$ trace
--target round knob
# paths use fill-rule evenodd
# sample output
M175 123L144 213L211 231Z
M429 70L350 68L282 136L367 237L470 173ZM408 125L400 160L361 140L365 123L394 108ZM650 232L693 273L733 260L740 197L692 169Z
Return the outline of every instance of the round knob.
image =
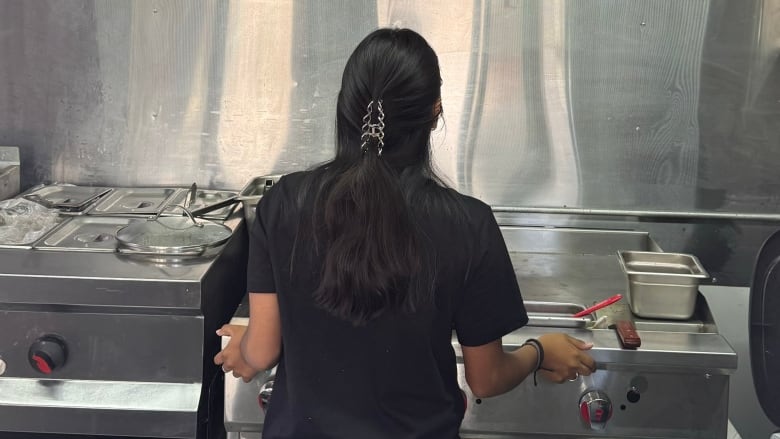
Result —
M596 390L592 390L587 392L581 396L579 405L581 417L586 426L593 430L601 430L605 429L606 425L612 414L612 405L610 400L604 392Z
M636 403L640 400L641 396L639 392L636 388L632 387L627 393L626 397L629 402L632 403Z
M273 390L274 380L273 374L260 388L258 398L258 402L261 408L265 411L266 410L272 394Z
M38 371L47 375L64 365L67 359L67 348L65 342L59 337L52 335L46 335L36 340L31 346L28 353L28 359L33 368Z
M0 375L1 377L4 373L5 374L7 366L6 362L1 358L0 359Z

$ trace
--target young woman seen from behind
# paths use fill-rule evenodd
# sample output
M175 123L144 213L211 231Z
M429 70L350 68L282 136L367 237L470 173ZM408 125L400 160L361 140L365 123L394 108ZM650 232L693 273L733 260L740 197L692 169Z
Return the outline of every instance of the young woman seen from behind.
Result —
M380 29L367 36L352 53L345 67L336 108L336 158L312 170L284 176L258 204L255 224L251 224L248 269L250 316L248 328L226 325L219 333L232 336L231 344L214 359L226 370L249 380L257 371L279 365L264 425L263 439L300 438L456 438L464 412L463 395L457 381L456 359L451 342L453 329L462 348L467 383L474 396L489 397L509 391L540 368L548 379L559 382L593 372L595 363L586 352L590 345L562 334L547 334L508 354L502 349L501 337L525 325L528 320L509 255L491 209L482 202L445 187L436 176L430 162L430 134L441 114L441 81L437 56L421 35L407 29Z

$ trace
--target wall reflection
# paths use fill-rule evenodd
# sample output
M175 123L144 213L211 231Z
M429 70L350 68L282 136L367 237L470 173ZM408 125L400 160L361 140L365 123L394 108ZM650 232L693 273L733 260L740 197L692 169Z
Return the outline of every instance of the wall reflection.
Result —
M768 165L751 166L735 148L748 145L750 157L760 154L771 163L780 159L776 146L780 129L768 122L778 111L778 1L649 1L507 0L463 2L394 0L362 1L129 1L80 0L67 3L0 1L0 53L7 62L0 64L0 140L23 147L25 187L42 180L111 184L185 184L192 180L211 187L239 188L254 175L302 169L331 157L334 104L345 59L360 39L377 26L406 26L422 32L441 56L446 125L433 135L436 164L454 186L494 204L690 210L697 207L761 211L776 203L774 174ZM726 132L720 121L725 120L733 127Z

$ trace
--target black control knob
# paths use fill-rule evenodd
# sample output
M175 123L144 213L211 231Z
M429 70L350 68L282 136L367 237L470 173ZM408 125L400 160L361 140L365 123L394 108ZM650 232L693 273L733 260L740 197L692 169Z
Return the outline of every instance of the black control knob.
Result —
M50 374L55 370L63 366L67 359L67 347L63 339L57 336L51 335L46 335L37 339L31 346L28 353L28 360L34 369L44 374Z

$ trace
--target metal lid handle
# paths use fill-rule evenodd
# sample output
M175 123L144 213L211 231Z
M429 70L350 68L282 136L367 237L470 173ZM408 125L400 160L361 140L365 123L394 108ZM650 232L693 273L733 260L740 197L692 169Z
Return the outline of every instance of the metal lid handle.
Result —
M179 208L183 210L185 214L186 214L196 227L203 227L203 224L196 221L195 217L192 214L187 208L182 205L177 204L173 205L167 206L159 211L151 220L156 222L162 214L165 209L170 208Z

